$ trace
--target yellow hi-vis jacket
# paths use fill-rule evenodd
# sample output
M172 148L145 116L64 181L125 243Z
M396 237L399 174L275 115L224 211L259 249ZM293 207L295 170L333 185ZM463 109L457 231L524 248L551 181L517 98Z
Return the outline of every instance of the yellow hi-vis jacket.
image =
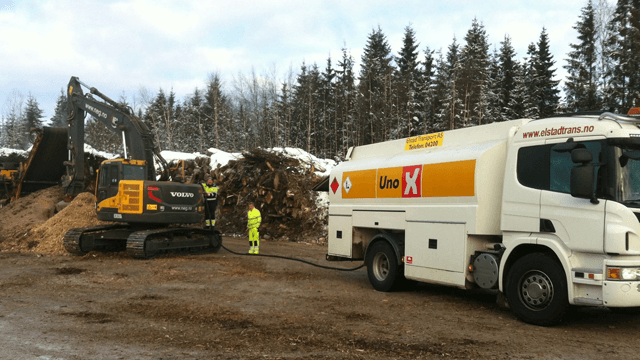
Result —
M252 210L248 211L248 219L247 228L252 229L256 229L260 226L261 222L261 214L259 210L255 208Z
M213 186L209 186L205 183L203 183L202 186L205 192L205 198L208 200L217 200L218 188L219 187Z

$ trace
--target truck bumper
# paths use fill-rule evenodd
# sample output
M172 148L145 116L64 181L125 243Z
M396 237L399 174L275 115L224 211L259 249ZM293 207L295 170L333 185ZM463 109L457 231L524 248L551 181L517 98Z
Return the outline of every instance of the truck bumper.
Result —
M603 289L604 305L608 307L636 307L640 306L640 281L633 281L629 282L619 281L603 281Z

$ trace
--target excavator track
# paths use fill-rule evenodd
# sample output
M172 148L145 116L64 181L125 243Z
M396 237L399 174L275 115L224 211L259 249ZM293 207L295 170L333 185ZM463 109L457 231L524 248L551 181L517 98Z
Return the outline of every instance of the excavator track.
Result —
M72 254L82 256L96 248L96 236L99 240L103 240L109 233L109 240L113 239L113 231L116 231L121 234L123 229L126 231L127 225L100 225L96 226L70 229L63 237L63 245L68 252ZM104 241L98 241L98 248L103 248ZM114 244L109 244L113 247Z
M142 259L149 258L167 251L178 251L189 250L217 252L222 244L222 239L219 231L185 227L169 228L159 228L143 230L136 229L124 224L118 225L106 225L71 229L64 235L63 240L64 247L69 253L81 256L93 250L105 251L127 251L132 257Z
M161 228L132 232L127 239L127 251L133 258L144 259L150 258L167 251L174 251L193 250L217 252L222 244L222 240L219 231L194 228Z

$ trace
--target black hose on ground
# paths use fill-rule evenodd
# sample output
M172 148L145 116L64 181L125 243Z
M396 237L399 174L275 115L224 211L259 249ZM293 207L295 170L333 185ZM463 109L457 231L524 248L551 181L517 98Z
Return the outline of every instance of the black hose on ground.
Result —
M347 269L327 266L314 263L301 259L277 255L263 254L237 253L231 250L221 244L222 248L231 253L235 255L247 256L258 257L258 256L276 258L288 260L297 261L310 265L321 268L330 270L347 271L354 271L359 269L365 266L365 263L355 268L351 268Z

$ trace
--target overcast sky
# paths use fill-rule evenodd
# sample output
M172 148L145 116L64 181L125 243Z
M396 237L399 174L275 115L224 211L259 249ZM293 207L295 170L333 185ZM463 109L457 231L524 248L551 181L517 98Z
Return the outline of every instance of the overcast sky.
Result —
M493 51L508 33L520 59L526 55L527 44L538 41L543 26L547 29L559 79L566 74L562 68L571 43L577 43L577 34L573 28L588 0L511 0L477 1L448 0L396 1L361 0L323 1L300 0L150 1L111 1L77 0L40 1L0 0L0 114L4 114L6 100L14 90L35 95L48 120L52 115L57 97L73 75L116 100L124 92L129 99L144 86L155 94L160 87L167 91L173 89L180 100L197 88L203 88L209 73L218 72L227 85L240 73L249 75L253 68L258 75L275 69L281 79L290 67L297 72L302 63L317 63L322 70L331 55L334 65L341 56L341 48L346 47L358 64L369 34L380 25L395 55L401 49L405 26L412 25L422 53L427 46L445 51L455 36L461 45L474 17L484 25Z

